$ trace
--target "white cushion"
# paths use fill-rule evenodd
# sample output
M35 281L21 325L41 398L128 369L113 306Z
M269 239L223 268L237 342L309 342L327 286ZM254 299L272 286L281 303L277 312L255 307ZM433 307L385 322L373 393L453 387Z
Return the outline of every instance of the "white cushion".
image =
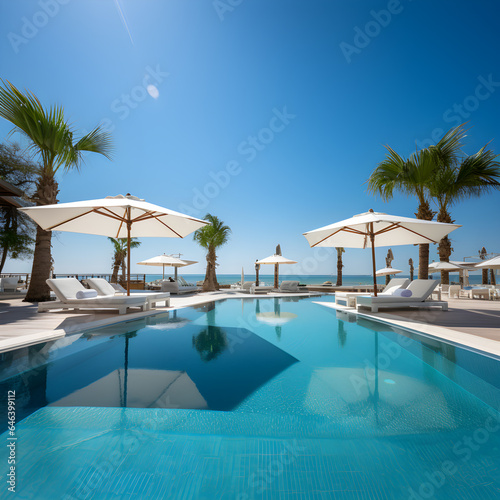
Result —
M96 290L80 290L76 293L76 297L77 299L81 299L97 297L98 294Z

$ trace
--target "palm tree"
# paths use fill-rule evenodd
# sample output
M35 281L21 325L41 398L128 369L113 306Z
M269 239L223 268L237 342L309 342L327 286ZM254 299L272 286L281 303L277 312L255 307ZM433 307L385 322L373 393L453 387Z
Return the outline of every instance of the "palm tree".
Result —
M114 238L108 237L108 240L110 240L114 247L113 264L112 268L113 268L112 274L110 282L113 283L118 283L118 275L120 267L122 268L122 281L126 283L126 273L127 251L127 238ZM135 238L131 238L130 245L130 249L137 248L141 243Z
M36 185L34 200L38 206L57 203L58 184L55 178L59 169L68 170L74 168L79 169L84 151L96 152L110 158L112 147L110 135L98 126L78 140L74 140L74 132L64 117L64 109L59 106L53 106L49 109L45 109L35 95L29 91L22 92L9 82L0 81L4 85L0 87L0 116L11 122L14 126L13 131L19 131L28 139L31 152L39 158L41 166ZM50 300L49 288L45 280L49 277L52 264L51 249L51 231L45 231L37 227L36 239L30 285L25 300L32 302Z
M375 169L368 180L368 191L380 195L384 201L391 199L396 190L404 194L417 197L419 203L416 218L424 220L432 220L436 212L431 210L429 188L436 171L435 155L426 149L415 151L408 159L404 159L391 148L386 146L388 153L385 159ZM429 249L429 244L419 244L419 279L428 279Z
M342 255L345 251L346 250L342 247L336 247L337 255L337 277L336 286L342 286L342 270L343 268Z
M206 274L203 286L203 291L214 291L220 289L217 281L216 272L217 260L216 249L228 242L231 229L227 226L216 216L208 214L203 218L211 223L198 230L194 234L194 240L201 246L207 250L206 258L207 262Z
M484 146L474 154L467 157L460 152L461 140L466 135L462 125L447 132L437 144L428 148L437 158L436 162L438 166L435 177L430 186L430 193L437 203L439 210L437 216L437 222L453 223L450 212L450 207L464 198L478 197L492 189L500 189L500 164L497 160L498 156ZM452 251L451 240L446 236L439 242L438 251L441 261L449 262ZM449 271L441 271L441 281L444 285L449 283Z

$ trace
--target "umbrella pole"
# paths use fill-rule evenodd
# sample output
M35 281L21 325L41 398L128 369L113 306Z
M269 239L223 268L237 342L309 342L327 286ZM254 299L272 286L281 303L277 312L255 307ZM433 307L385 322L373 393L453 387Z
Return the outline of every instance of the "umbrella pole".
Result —
M279 264L275 264L274 281L274 288L279 288L279 283L278 285L279 278L278 280L279 270Z
M375 298L377 295L377 290L376 271L375 250L375 236L373 233L373 224L372 222L371 227L370 237L372 249L372 261L373 273L374 293Z
M165 265L161 266L163 267L163 279L162 277L163 281L165 277L164 278L164 273Z
M175 281L177 282L178 278L178 267L176 266L174 266L175 271L174 272Z

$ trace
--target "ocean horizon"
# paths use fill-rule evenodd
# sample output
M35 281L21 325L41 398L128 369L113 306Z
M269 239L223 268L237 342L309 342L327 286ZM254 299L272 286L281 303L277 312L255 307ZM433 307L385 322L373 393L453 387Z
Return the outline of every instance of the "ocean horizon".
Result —
M302 284L309 285L322 285L325 281L329 281L336 285L337 275L302 275L280 274L279 281L298 281ZM372 275L343 275L342 285L365 285L374 283ZM241 279L241 273L239 274L217 274L218 283L224 285L238 283ZM187 281L193 283L204 280L206 274L198 274L178 273ZM274 281L274 274L263 274L259 273L259 280L261 284L272 285ZM468 277L471 284L481 284L481 274L477 273ZM162 278L162 274L146 274L146 282L154 281ZM255 273L253 274L244 274L245 281L255 281L256 277ZM458 274L450 274L450 282L460 283ZM377 283L381 284L385 283L385 277L377 277ZM440 273L435 273L431 275L435 279L440 279ZM410 278L409 274L399 274L397 277ZM165 273L165 278L174 277L173 273ZM418 277L416 272L414 278Z

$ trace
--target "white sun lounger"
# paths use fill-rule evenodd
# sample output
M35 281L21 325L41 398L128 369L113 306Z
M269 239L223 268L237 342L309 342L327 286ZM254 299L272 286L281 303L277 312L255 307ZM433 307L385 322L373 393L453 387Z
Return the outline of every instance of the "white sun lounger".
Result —
M115 287L106 280L102 278L90 278L85 281L92 289L96 290L99 296L112 296L123 297L123 295L116 295L117 291ZM166 307L170 307L170 292L164 292L142 293L132 293L130 297L140 297L148 302L148 309L155 307L158 302L164 302ZM120 289L117 293L122 293Z
M89 298L76 299L77 292L88 290L75 278L46 279L47 284L54 292L58 300L54 301L40 302L38 305L38 312L47 311L53 309L72 309L76 310L83 309L118 309L119 314L125 314L128 307L139 307L144 311L148 310L148 302L144 297L110 296L100 296Z
M434 289L438 286L439 280L428 280L416 279L410 283L407 289L413 292L411 297L403 297L390 295L368 296L361 296L357 297L356 302L358 310L361 308L370 308L372 312L378 312L380 307L391 308L430 307L435 306L441 307L444 312L448 310L448 302L427 300L431 295Z
M365 296L368 294L365 292L335 292L335 303L341 305L345 305L349 307L356 307L356 301L357 297L361 296ZM382 291L377 295L391 295L396 290L400 288L406 288L410 283L410 279L400 278L392 278Z

